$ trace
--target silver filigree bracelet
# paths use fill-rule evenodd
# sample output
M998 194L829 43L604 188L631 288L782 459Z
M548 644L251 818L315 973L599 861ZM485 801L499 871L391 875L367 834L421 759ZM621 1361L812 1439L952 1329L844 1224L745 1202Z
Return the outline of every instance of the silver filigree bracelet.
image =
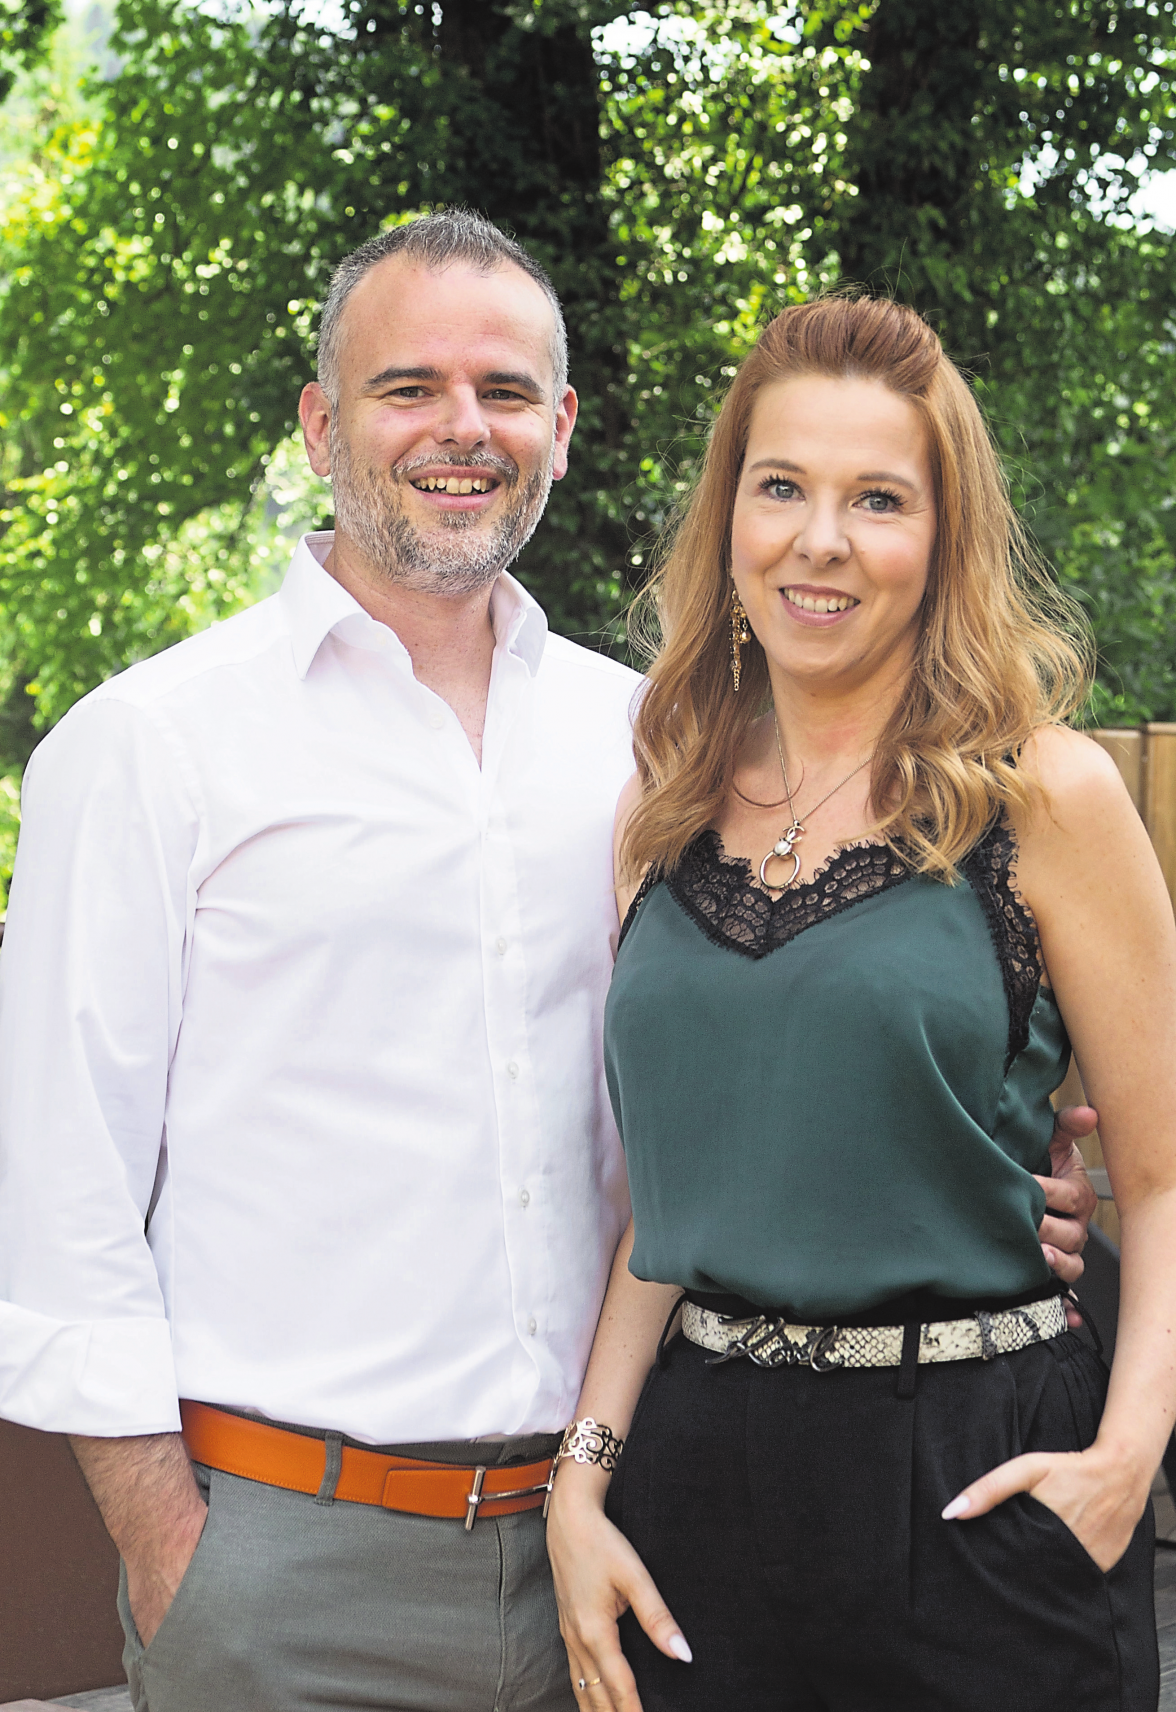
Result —
M572 1423L566 1428L559 1448L553 1460L543 1512L545 1520L550 1506L552 1487L557 1469L563 1460L573 1460L582 1465L596 1464L609 1474L615 1471L624 1443L609 1427L598 1423L591 1416Z

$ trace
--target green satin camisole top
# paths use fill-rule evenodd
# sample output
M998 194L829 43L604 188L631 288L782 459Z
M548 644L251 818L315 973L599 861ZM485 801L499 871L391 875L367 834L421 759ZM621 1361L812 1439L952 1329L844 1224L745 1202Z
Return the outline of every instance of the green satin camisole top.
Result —
M872 1308L913 1290L971 1298L1024 1296L1046 1285L1050 1276L1036 1236L1045 1200L1031 1173L1048 1170L1052 1094L1065 1076L1071 1050L1056 1001L1040 984L1035 925L1012 885L1013 835L999 824L975 847L954 886L914 875L883 846L847 846L811 882L775 900L755 885L747 863L725 857L713 831L700 835L672 875L643 885L624 926L605 1016L605 1063L613 1110L624 1143L635 1218L632 1270L638 1278L740 1296L808 1323Z

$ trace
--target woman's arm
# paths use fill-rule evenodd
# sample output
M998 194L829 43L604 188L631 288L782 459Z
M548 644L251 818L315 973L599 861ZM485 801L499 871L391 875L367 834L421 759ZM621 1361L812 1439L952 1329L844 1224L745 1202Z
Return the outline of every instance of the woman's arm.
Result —
M635 1551L603 1514L609 1476L594 1464L581 1465L569 1460L559 1465L553 1489L546 1535L572 1680L591 1684L580 1701L599 1712L641 1712L634 1679L620 1647L616 1621L630 1606L651 1638L667 1655L689 1660L689 1649ZM631 1221L617 1250L577 1411L577 1419L590 1417L624 1440L678 1291L675 1287L640 1282L627 1269L634 1242ZM627 821L640 800L640 780L634 773L620 795L614 825L614 878L619 922L623 922L641 879L623 874L619 853Z
M623 870L621 862L621 846L628 821L641 799L641 785L639 776L635 772L623 787L618 800L614 822L614 884L619 920L622 925L641 882L641 876L630 876Z
M1072 732L1048 729L1037 736L1025 764L1036 767L1049 802L1014 817L1019 846L1018 885L1038 924L1044 960L1071 1038L1085 1088L1100 1115L1100 1135L1122 1227L1120 1308L1115 1357L1107 1403L1095 1444L1082 1454L1020 1456L986 1475L954 1500L945 1514L978 1516L1016 1491L1030 1491L1063 1519L1104 1571L1125 1552L1176 1418L1176 925L1162 875L1142 824L1112 763L1094 743Z
M666 1655L689 1661L689 1648L635 1551L603 1514L609 1475L593 1464L581 1465L569 1459L558 1465L546 1534L572 1681L602 1679L588 1694L587 1704L599 1712L641 1712L634 1679L620 1647L616 1620L631 1607L649 1637ZM627 1436L635 1408L655 1357L659 1337L680 1293L676 1287L640 1282L627 1269L634 1240L631 1223L617 1251L577 1412L578 1420L589 1416L621 1438Z

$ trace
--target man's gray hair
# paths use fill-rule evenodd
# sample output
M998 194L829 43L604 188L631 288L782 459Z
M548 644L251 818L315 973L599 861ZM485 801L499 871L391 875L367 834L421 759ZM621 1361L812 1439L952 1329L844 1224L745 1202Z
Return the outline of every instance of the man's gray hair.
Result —
M350 293L369 270L392 255L404 255L437 273L455 262L465 262L479 272L490 273L508 264L519 268L539 285L552 307L555 320L553 358L555 403L564 395L568 377L567 334L562 309L550 277L538 262L488 220L470 210L461 209L424 216L406 224L385 230L342 259L334 269L320 321L317 355L318 380L333 407L339 402L339 363L342 313Z

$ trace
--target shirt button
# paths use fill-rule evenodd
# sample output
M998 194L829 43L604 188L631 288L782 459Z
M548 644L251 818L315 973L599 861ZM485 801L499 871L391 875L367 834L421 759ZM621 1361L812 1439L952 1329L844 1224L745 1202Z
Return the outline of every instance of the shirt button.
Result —
M537 1332L537 1320L532 1316L528 1321L527 1326L528 1332L530 1336L534 1337Z
M445 721L444 716L440 709L432 709L428 716L428 724L433 730L438 731L443 728Z
M525 1209L530 1203L530 1195L528 1189L524 1188L520 1192L519 1197L520 1205Z
M507 949L507 942L505 938L500 936L496 939L495 946L496 951L499 956L505 956Z
M517 1062L512 1060L507 1065L507 1071L509 1076L513 1079L517 1079L519 1075L519 1066Z

